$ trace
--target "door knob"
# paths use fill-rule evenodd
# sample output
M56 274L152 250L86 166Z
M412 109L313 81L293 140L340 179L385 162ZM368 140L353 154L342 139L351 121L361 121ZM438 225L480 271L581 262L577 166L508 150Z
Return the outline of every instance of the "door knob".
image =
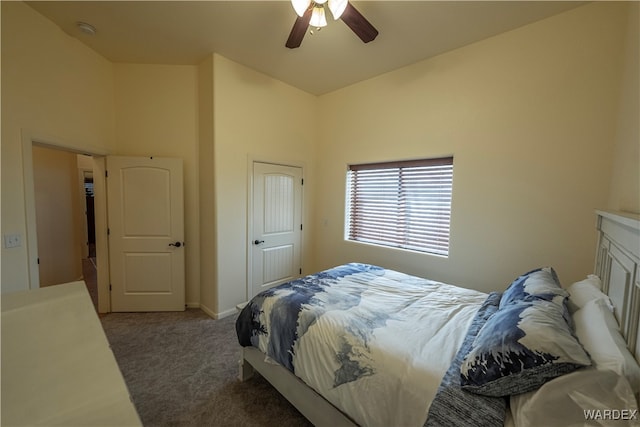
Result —
M265 242L263 241L265 240L258 240L256 239L253 243L255 244L253 245L258 245Z
M182 243L178 241L174 243L170 243L169 246L173 246L177 248L178 248L182 246Z

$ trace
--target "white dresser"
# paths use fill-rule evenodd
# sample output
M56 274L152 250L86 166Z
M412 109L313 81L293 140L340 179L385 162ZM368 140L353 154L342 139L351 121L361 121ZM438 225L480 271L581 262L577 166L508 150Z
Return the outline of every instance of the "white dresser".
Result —
M123 378L107 340L84 283L80 281L33 290L1 295L1 421L3 426L33 425L96 426L142 426L131 400Z

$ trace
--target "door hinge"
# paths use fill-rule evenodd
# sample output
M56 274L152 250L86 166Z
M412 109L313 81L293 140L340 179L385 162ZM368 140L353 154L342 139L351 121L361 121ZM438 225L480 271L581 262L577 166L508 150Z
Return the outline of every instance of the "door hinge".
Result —
M110 228L107 228L107 235L110 235Z
M112 285L110 283L109 285L109 291L113 290L112 289Z
M105 170L105 178L108 178L108 170Z
M300 230L303 230L303 226L304 225L300 224Z
M37 261L38 266L40 264L40 260L38 256Z
M304 179L301 179L301 185L304 185Z
M302 268L299 269L299 274L302 274Z

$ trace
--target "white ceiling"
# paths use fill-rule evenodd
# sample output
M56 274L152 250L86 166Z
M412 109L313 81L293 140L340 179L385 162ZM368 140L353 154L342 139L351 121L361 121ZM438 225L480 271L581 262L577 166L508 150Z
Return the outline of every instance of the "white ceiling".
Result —
M329 19L329 25L313 36L307 33L300 48L291 50L284 46L296 16L289 1L215 1L28 1L29 5L53 21L65 31L113 62L161 64L197 64L211 53L216 52L230 59L313 94L323 94L375 76L527 24L584 4L572 1L356 1L351 3L381 32L374 41L365 44L342 22ZM74 24L78 21L85 21L98 29L95 36L84 35Z

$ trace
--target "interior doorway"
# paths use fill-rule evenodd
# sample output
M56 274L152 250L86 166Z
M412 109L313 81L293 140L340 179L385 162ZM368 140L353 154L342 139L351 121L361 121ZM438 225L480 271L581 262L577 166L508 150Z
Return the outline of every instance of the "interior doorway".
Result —
M40 287L51 286L72 281L84 280L96 311L98 311L98 303L95 211L93 177L93 158L88 155L82 155L61 148L36 144L31 146L31 156L37 254L38 278Z
M26 129L22 129L22 158L25 201L26 239L25 237L28 265L28 280L30 289L40 288L38 242L38 237L36 221L36 213L34 181L33 147L37 146L86 155L91 161L93 171L96 242L97 285L99 298L98 303L99 313L107 313L111 311L111 302L109 296L109 269L106 200L106 160L107 152L98 148L90 148L66 143L49 137L39 136Z

